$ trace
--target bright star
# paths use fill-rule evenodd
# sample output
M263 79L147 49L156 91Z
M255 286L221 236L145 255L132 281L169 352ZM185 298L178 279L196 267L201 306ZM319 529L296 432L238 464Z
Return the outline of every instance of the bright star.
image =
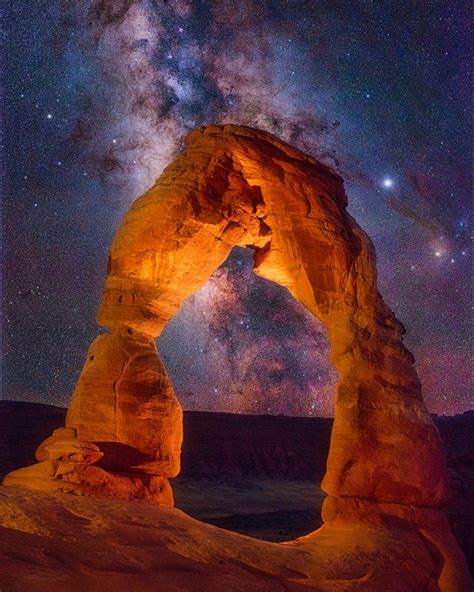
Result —
M393 186L394 183L392 178L387 177L383 179L382 183L383 187L388 188L394 187Z
M47 119L52 119L52 117L53 117L51 113L48 113L47 115Z

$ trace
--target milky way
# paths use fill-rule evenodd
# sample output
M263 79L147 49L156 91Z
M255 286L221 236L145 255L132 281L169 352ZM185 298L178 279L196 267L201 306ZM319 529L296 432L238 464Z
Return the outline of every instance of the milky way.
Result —
M300 304L296 302L286 289L258 277L252 272L253 250L235 248L224 265L220 267L203 288L190 298L159 338L158 345L181 402L185 408L246 413L278 413L296 415L332 415L337 374L329 362L329 341L324 327Z
M49 3L12 1L7 6L4 121L3 300L3 397L67 404L91 340L98 333L95 317L104 278L107 250L123 214L138 195L150 186L180 147L185 132L198 125L226 121L260 127L273 132L337 169L345 177L350 211L374 241L378 256L379 283L383 296L409 330L405 341L414 353L430 411L453 414L472 407L471 342L471 250L470 39L468 2L424 2L359 2L201 1L53 0ZM328 364L328 344L322 327L279 289L252 276L247 253L235 253L208 285L185 305L158 343L182 402L186 407L256 413L331 414L336 375Z

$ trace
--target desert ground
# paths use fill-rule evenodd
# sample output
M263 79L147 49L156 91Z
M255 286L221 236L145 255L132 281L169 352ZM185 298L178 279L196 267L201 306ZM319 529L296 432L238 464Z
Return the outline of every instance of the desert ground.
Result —
M37 492L4 487L0 488L1 520L1 558L0 579L2 592L30 590L171 590L291 590L366 590L364 582L378 571L378 559L367 554L366 544L380 535L370 526L353 527L354 532L347 532L347 547L341 549L329 527L317 540L310 534L321 526L320 510L324 495L319 486L324 470L332 420L321 418L298 418L187 412L184 419L185 429L181 475L172 481L176 509L161 508L147 502L80 497L64 494ZM474 414L468 413L454 418L437 418L436 422L445 442L454 496L449 512L451 526L472 567L474 546L473 527L474 455L472 433ZM0 401L2 473L34 462L34 449L41 440L64 420L65 410L56 406ZM405 566L413 579L394 584L394 574L385 574L390 580L390 590L416 590L424 578L393 539L389 546L394 559ZM342 555L352 576L345 580L339 569Z

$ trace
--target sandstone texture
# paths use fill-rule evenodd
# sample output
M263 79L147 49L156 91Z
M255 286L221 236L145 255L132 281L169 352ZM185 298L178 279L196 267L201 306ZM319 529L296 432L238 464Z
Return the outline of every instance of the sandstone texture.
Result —
M401 342L404 329L378 293L374 246L347 211L342 179L330 169L269 134L249 128L226 125L195 129L185 140L186 148L165 170L154 186L133 204L116 235L109 254L108 273L97 321L112 332L98 337L92 346L72 400L65 427L75 430L72 458L66 451L59 461L74 464L66 473L73 480L88 487L91 473L94 486L110 479L95 475L95 469L128 481L130 490L135 492L135 475L167 478L178 473L182 423L180 409L153 343L186 298L202 287L235 246L253 248L256 273L283 286L326 326L331 345L331 360L339 375L335 404L335 416L323 489L329 495L324 527L313 536L320 541L329 530L346 537L348 550L355 529L362 523L369 532L382 531L372 539L385 559L386 581L391 583L389 541L393 535L384 526L393 519L412 526L401 531L399 544L417 555L422 541L424 550L416 559L431 574L422 586L403 589L461 590L465 568L441 511L449 499L447 470L439 434L424 405L412 355ZM43 476L62 491L63 469L50 464L21 470L6 477L5 484L43 489ZM78 445L83 451L91 443L104 455L90 465L75 459ZM372 510L359 519L355 507L368 503ZM372 521L372 511L385 517L382 522ZM103 490L113 496L113 483ZM163 503L169 504L169 496L165 493Z
M66 426L74 428L81 439L97 443L105 453L101 466L107 469L126 471L130 470L173 478L179 471L179 456L182 439L182 411L157 351L153 338L139 333L129 328L121 328L116 331L98 336L91 346L66 418Z
M66 428L58 429L39 446L35 455L40 464L10 472L4 479L4 485L80 494L101 495L131 499L149 499L168 506L173 504L173 496L168 480L179 472L179 455L182 439L182 411L157 352L154 340L129 328L123 328L115 332L99 335L90 348L66 420ZM84 406L84 393L88 404Z
M447 557L450 552L450 541L445 539L443 526L422 511L416 517L419 527L396 510L380 512L377 504L362 504L362 512L354 519L353 508L345 509L352 519L332 520L316 532L289 543L278 544L254 539L196 521L179 510L145 502L29 491L12 488L0 488L0 586L3 592L128 592L132 591L155 592L306 592L412 592L448 590L470 590L469 584L450 572L453 562L447 563L437 549L440 544ZM454 579L447 585L437 583L449 576ZM444 540L432 543L440 535Z
M180 476L172 481L176 506L199 520L261 539L278 542L290 540L303 536L321 526L320 507L323 500L318 486L324 474L332 424L332 419L276 416L252 416L189 411L184 413L183 421L185 437L182 450ZM474 574L474 461L474 411L453 417L433 417L446 447L453 497L447 512L451 527L465 555L472 574ZM66 409L33 403L0 401L0 477L15 468L34 462L36 446L46 434L65 421Z
M186 148L166 169L155 185L132 205L110 249L107 279L98 322L117 332L127 328L157 337L187 297L200 288L236 245L255 249L255 273L282 285L325 324L331 343L331 359L339 374L335 418L324 488L327 494L439 507L448 499L445 462L439 436L422 401L420 385L411 355L401 343L403 328L377 292L375 255L372 243L347 212L342 179L321 164L264 132L228 125L194 130L185 140ZM73 407L89 407L87 392L76 390Z

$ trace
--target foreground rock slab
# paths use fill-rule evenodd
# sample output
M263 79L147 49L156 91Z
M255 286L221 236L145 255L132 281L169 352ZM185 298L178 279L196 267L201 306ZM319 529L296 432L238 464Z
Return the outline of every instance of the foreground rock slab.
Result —
M132 590L179 592L217 591L302 592L311 590L325 592L410 592L469 589L467 581L452 581L449 587L439 587L438 580L444 568L438 554L428 535L400 517L391 521L376 513L375 505L365 508L365 516L356 520L329 522L320 530L290 543L277 544L257 540L201 523L174 508L167 508L143 501L130 501L0 488L0 587L3 592L35 591L66 592L128 592Z

